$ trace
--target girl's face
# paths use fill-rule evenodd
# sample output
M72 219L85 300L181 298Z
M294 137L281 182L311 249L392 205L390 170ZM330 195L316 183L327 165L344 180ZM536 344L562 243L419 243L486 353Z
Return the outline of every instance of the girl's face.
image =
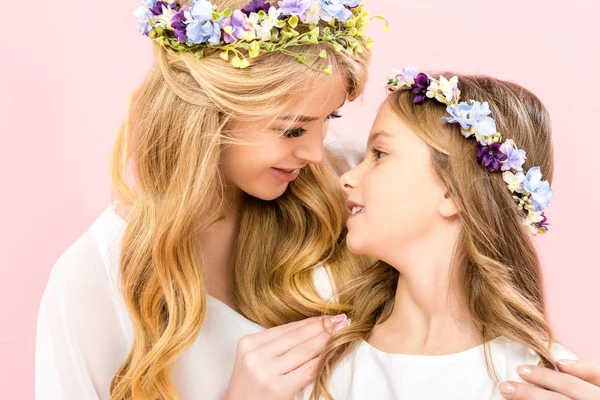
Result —
M341 184L348 197L348 206L353 212L347 223L348 228L347 245L353 253L368 255L392 264L399 250L408 248L430 234L448 214L453 203L446 196L446 190L431 165L430 148L385 104L376 118L369 137L367 156L361 164L341 177Z
M320 164L324 161L325 153L323 142L328 130L329 120L341 117L337 110L345 103L346 97L344 87L338 79L333 77L325 84L308 86L304 97L293 106L287 108L279 115L255 121L234 121L231 126L235 138L241 140L242 144L237 144L226 147L223 153L223 172L228 181L238 188L250 195L263 200L272 200L281 196L289 185L308 164Z

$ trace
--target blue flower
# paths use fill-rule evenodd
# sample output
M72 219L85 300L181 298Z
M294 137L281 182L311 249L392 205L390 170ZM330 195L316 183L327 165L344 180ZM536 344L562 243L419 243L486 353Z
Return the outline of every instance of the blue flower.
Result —
M136 19L138 23L138 29L142 34L147 35L150 29L148 21L154 14L149 10L155 6L157 0L143 0L143 4L135 9L133 14Z
M279 3L280 10L282 10L283 14L293 16L298 16L303 21L306 17L306 12L310 9L313 4L312 0L284 0Z
M211 21L213 17L213 5L209 1L205 0L194 0L191 10L191 14L194 19L202 22L207 21Z
M502 166L502 171L510 171L508 170L522 171L522 166L526 159L526 152L523 150L517 148L513 140L509 139L504 142L500 150L505 153L507 157Z
M186 31L188 41L194 44L200 44L208 42L212 45L219 45L221 40L221 28L219 22L213 21L204 21L192 20L187 22Z
M530 195L534 207L537 212L545 210L549 205L553 192L548 181L541 181L542 175L540 167L536 166L529 169L523 182L523 187Z
M320 0L320 5L323 11L330 15L334 18L344 22L348 21L353 15L349 8L357 7L361 0Z
M446 110L452 117L442 117L442 119L450 123L458 123L461 127L462 132L465 137L469 137L473 134L479 134L483 136L487 136L494 135L497 131L496 124L493 118L489 117L490 113L489 106L487 102L482 103L475 101L470 104L462 102L456 105L449 105Z

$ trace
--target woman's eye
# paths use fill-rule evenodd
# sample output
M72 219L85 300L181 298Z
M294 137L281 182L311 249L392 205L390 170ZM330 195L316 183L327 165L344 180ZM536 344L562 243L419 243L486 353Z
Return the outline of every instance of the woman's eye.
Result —
M342 115L337 111L336 111L332 113L326 118L329 120L334 119L338 119L342 117Z
M303 135L307 132L307 130L303 128L297 128L285 132L284 135L287 138L295 138L299 137Z

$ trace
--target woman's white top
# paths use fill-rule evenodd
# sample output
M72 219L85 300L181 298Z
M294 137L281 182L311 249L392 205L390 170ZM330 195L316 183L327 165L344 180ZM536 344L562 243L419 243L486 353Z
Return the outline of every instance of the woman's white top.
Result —
M377 349L365 341L361 341L335 366L330 383L329 389L334 398L340 400L365 400L369 399L386 400L397 399L408 400L505 400L497 389L497 384L488 375L482 345L459 353L447 355L429 356L394 354L386 353ZM489 343L495 370L500 382L508 380L519 382L524 382L517 373L517 367L524 364L537 365L540 361L539 356L521 344L505 339L498 339ZM573 354L560 345L554 344L553 351L554 359L577 359ZM295 398L309 400L312 389L312 384Z
M75 400L108 399L111 380L127 355L133 340L132 323L119 287L119 262L121 242L126 222L109 206L93 224L59 259L54 266L40 306L37 329L35 373L35 399L40 400ZM227 387L233 368L239 339L246 335L262 331L262 327L245 318L217 299L209 297L207 315L198 337L191 347L177 360L173 375L174 382L183 400L215 400L221 398ZM334 138L327 142L328 162L338 175L357 164L365 149L358 143ZM331 287L324 267L315 271L315 285L324 297L331 295Z

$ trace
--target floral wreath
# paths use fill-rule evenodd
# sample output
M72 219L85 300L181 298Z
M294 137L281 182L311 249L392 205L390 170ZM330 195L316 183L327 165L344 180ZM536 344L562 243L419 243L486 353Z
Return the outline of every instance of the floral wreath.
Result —
M461 132L465 138L475 137L478 143L477 161L491 172L502 172L503 179L511 193L513 198L524 215L524 225L528 227L533 235L547 233L548 225L544 211L548 208L553 192L548 181L543 181L540 166L535 166L523 172L523 166L527 157L525 150L519 149L512 139L505 139L497 132L495 120L490 117L489 103L471 100L460 102L460 91L458 87L458 78L455 76L448 80L443 75L437 80L424 73L420 73L413 67L408 67L401 70L393 70L388 78L386 87L389 93L401 90L411 90L415 96L413 100L414 104L422 104L427 99L434 99L446 105L449 117L441 117L446 122L460 125Z
M206 49L220 49L220 56L237 68L247 68L251 64L249 60L258 57L261 53L278 52L295 57L299 62L305 64L308 57L326 58L327 54L324 50L317 54L303 54L292 52L291 48L302 45L324 43L330 44L337 51L345 50L353 54L364 52L361 41L365 40L365 48L371 48L373 39L365 37L365 29L370 20L369 14L363 7L360 0L283 0L278 3L278 7L262 0L253 0L244 8L237 10L226 9L219 12L209 0L194 0L191 7L187 5L180 5L177 1L143 0L143 4L134 11L140 31L167 49L177 53L190 52L199 58L204 57ZM322 72L332 73L330 64ZM319 21L324 21L329 25L325 27L319 26ZM384 18L376 15L377 20Z

